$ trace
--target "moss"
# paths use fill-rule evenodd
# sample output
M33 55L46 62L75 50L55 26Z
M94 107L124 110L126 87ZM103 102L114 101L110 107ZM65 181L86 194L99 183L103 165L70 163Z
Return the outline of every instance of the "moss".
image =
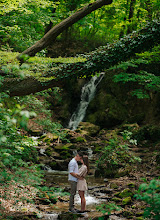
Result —
M51 156L52 154L53 149L50 147L48 147L45 152L45 153L47 156Z
M116 183L111 183L110 186L111 189L117 189L118 187Z
M135 183L129 183L128 186L130 188L135 188L136 187Z
M115 197L111 199L113 201L117 203L121 202L122 200L119 198Z
M127 211L127 210L123 212L123 216L125 217L129 217L133 216L133 213L131 211Z
M122 200L122 205L127 205L131 204L132 200L131 197L127 197Z
M85 138L80 136L78 137L77 137L73 140L75 143L80 142L87 142Z
M133 195L133 194L130 189L127 188L123 190L119 195L120 198L132 197Z

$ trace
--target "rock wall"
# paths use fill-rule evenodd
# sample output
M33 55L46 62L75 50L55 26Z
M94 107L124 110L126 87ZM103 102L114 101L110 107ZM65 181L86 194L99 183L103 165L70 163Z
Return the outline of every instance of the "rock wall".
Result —
M105 76L98 86L96 94L94 98L89 105L88 110L87 108L86 116L84 120L100 126L102 128L111 128L117 125L124 123L137 123L141 125L148 124L159 124L160 120L160 94L156 93L157 94L150 93L150 99L138 99L137 97L130 95L131 91L137 87L137 85L132 83L123 84L121 83L113 83L113 77L114 73L110 71L111 72L107 72ZM51 97L51 101L53 105L53 114L55 119L59 121L66 127L71 116L80 101L81 89L83 86L89 79L73 79L69 80L66 80L66 84L61 93L62 98L61 103L57 103L54 96Z

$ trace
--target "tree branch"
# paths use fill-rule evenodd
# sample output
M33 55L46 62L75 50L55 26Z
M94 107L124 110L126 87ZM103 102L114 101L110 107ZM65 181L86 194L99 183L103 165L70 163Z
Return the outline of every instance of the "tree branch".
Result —
M96 9L103 7L101 6L107 5L112 3L112 0L97 0L97 1L86 6L80 9L72 15L61 22L55 26L49 31L37 42L32 46L21 53L18 57L19 60L23 54L26 54L30 56L33 56L38 52L45 48L52 42L56 39L58 35L78 21L84 17L89 14L93 11L98 10Z
M32 79L32 84L27 78L22 80L14 78L14 83L8 83L8 79L6 79L0 89L0 92L3 91L9 90L11 96L19 95L18 96L30 94L42 90L56 86L59 86L64 84L66 78L80 77L85 76L90 76L95 73L103 71L118 63L122 61L126 61L132 57L137 53L148 50L160 42L160 22L155 21L147 24L143 29L126 36L113 44L109 44L106 46L101 47L94 51L84 56L86 57L86 61L82 62L74 63L62 64L57 68L49 73L46 77L54 76L54 80L49 80L44 83L37 81L39 80Z

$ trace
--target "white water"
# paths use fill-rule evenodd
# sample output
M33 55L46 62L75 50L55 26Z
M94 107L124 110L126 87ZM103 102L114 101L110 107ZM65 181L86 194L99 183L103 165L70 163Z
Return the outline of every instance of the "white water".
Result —
M72 115L70 120L68 126L69 129L74 130L78 127L79 123L84 119L87 108L90 102L93 98L94 97L97 85L99 84L102 79L104 75L104 72L103 72L98 76L96 76L92 77L90 81L85 84L82 88L81 96L81 100L76 110Z
M52 214L45 214L45 216L44 216L46 220L57 220L58 218L58 214L54 213Z
M88 194L88 196L86 193L85 197L86 201L86 205L98 204L101 203L101 200L96 198L96 197L93 196ZM81 200L78 194L76 194L75 199L75 203L77 204L81 204Z

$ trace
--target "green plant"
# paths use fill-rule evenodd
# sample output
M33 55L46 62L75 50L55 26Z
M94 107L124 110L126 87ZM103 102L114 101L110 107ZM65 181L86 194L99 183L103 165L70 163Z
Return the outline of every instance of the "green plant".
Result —
M109 204L101 204L101 205L96 207L96 209L104 214L107 213L109 216L113 210L116 211L122 210L121 209L121 207L116 205L117 204L111 203L107 203Z
M125 164L130 164L134 163L138 161L140 162L140 158L136 157L133 155L131 153L128 146L129 145L126 141L124 144L124 140L122 140L116 136L114 138L110 139L105 147L103 148L99 158L97 162L97 166L103 168L101 167L108 169L112 169L112 170L116 169L120 167L124 167L127 165ZM134 142L135 144L135 141Z
M147 206L144 210L144 218L151 219L159 220L160 218L160 180L152 179L149 183L145 183L141 184L138 190L138 194L135 195L136 199L143 201L147 204Z

